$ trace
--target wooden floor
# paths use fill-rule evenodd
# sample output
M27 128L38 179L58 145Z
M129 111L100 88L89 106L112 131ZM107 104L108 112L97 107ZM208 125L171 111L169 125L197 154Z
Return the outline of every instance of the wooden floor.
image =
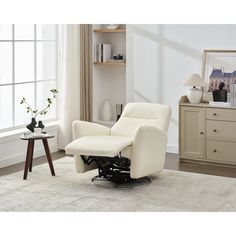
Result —
M229 177L235 177L236 179L236 168L225 167L215 166L207 164L194 164L179 162L179 159L177 154L175 154L167 153L165 165L165 168L168 169L174 170L185 171L189 172L206 174L213 175ZM5 175L7 175L18 171L22 171L23 176L24 162L21 163L17 164L8 167L2 168L0 170L0 176ZM33 166L42 164L46 162L47 162L46 156L41 156L43 157L36 158L34 161ZM52 154L52 159L54 160L62 158L66 155L63 151L61 151Z
M0 171L0 176L5 175L7 175L15 172L22 171L22 177L23 175L24 166L25 162L21 162L23 163L16 164L8 167L1 168ZM35 158L33 162L33 167L44 163L47 163L47 159L46 156L41 156L43 157ZM63 151L59 151L51 154L52 158L52 160L54 160L62 158L66 155L65 154Z
M167 169L183 171L197 173L212 175L222 176L229 177L235 177L236 179L236 168L234 167L224 167L211 164L200 164L180 162L177 154L174 154L168 153L166 158L165 167Z

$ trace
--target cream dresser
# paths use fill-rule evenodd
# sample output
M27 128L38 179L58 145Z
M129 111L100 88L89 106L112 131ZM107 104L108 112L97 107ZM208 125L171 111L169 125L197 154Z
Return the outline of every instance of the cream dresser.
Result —
M190 161L192 162L197 161L235 165L236 165L236 107L211 107L208 103L190 104L186 96L180 98L179 107L179 147L180 159L183 161Z

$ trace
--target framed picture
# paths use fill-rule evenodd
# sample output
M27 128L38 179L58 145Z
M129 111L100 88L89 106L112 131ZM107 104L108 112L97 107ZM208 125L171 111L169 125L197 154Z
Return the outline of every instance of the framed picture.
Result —
M202 75L205 83L207 83L207 87L204 88L204 100L207 101L212 101L212 91L218 89L221 82L225 82L225 87L223 88L227 90L228 95L230 94L230 90L231 84L236 84L236 50L204 50L203 61L203 68Z

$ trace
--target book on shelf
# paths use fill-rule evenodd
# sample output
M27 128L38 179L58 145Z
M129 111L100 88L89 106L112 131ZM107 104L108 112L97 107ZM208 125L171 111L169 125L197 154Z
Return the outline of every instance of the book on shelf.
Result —
M230 102L217 102L209 101L209 105L211 106L222 107L230 107Z
M95 51L96 58L96 62L97 62L101 63L106 62L111 59L111 44L107 44L101 43L99 44L97 44L95 48L96 52Z
M96 44L95 47L95 61L98 62L102 62L101 59L102 59L101 54L101 44Z

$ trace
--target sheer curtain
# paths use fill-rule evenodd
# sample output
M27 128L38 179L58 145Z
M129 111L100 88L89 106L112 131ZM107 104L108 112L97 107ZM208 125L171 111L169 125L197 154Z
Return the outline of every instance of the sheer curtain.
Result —
M59 94L58 104L59 120L59 139L58 141L60 149L64 149L67 144L72 141L72 121L80 119L80 46L79 48L80 42L79 38L80 36L80 25L58 25L58 48L59 52L58 65L58 74L59 82L58 86Z
M80 25L80 79L80 114L81 120L88 121L92 121L92 58L93 60L92 51L92 25L87 24L84 24Z

